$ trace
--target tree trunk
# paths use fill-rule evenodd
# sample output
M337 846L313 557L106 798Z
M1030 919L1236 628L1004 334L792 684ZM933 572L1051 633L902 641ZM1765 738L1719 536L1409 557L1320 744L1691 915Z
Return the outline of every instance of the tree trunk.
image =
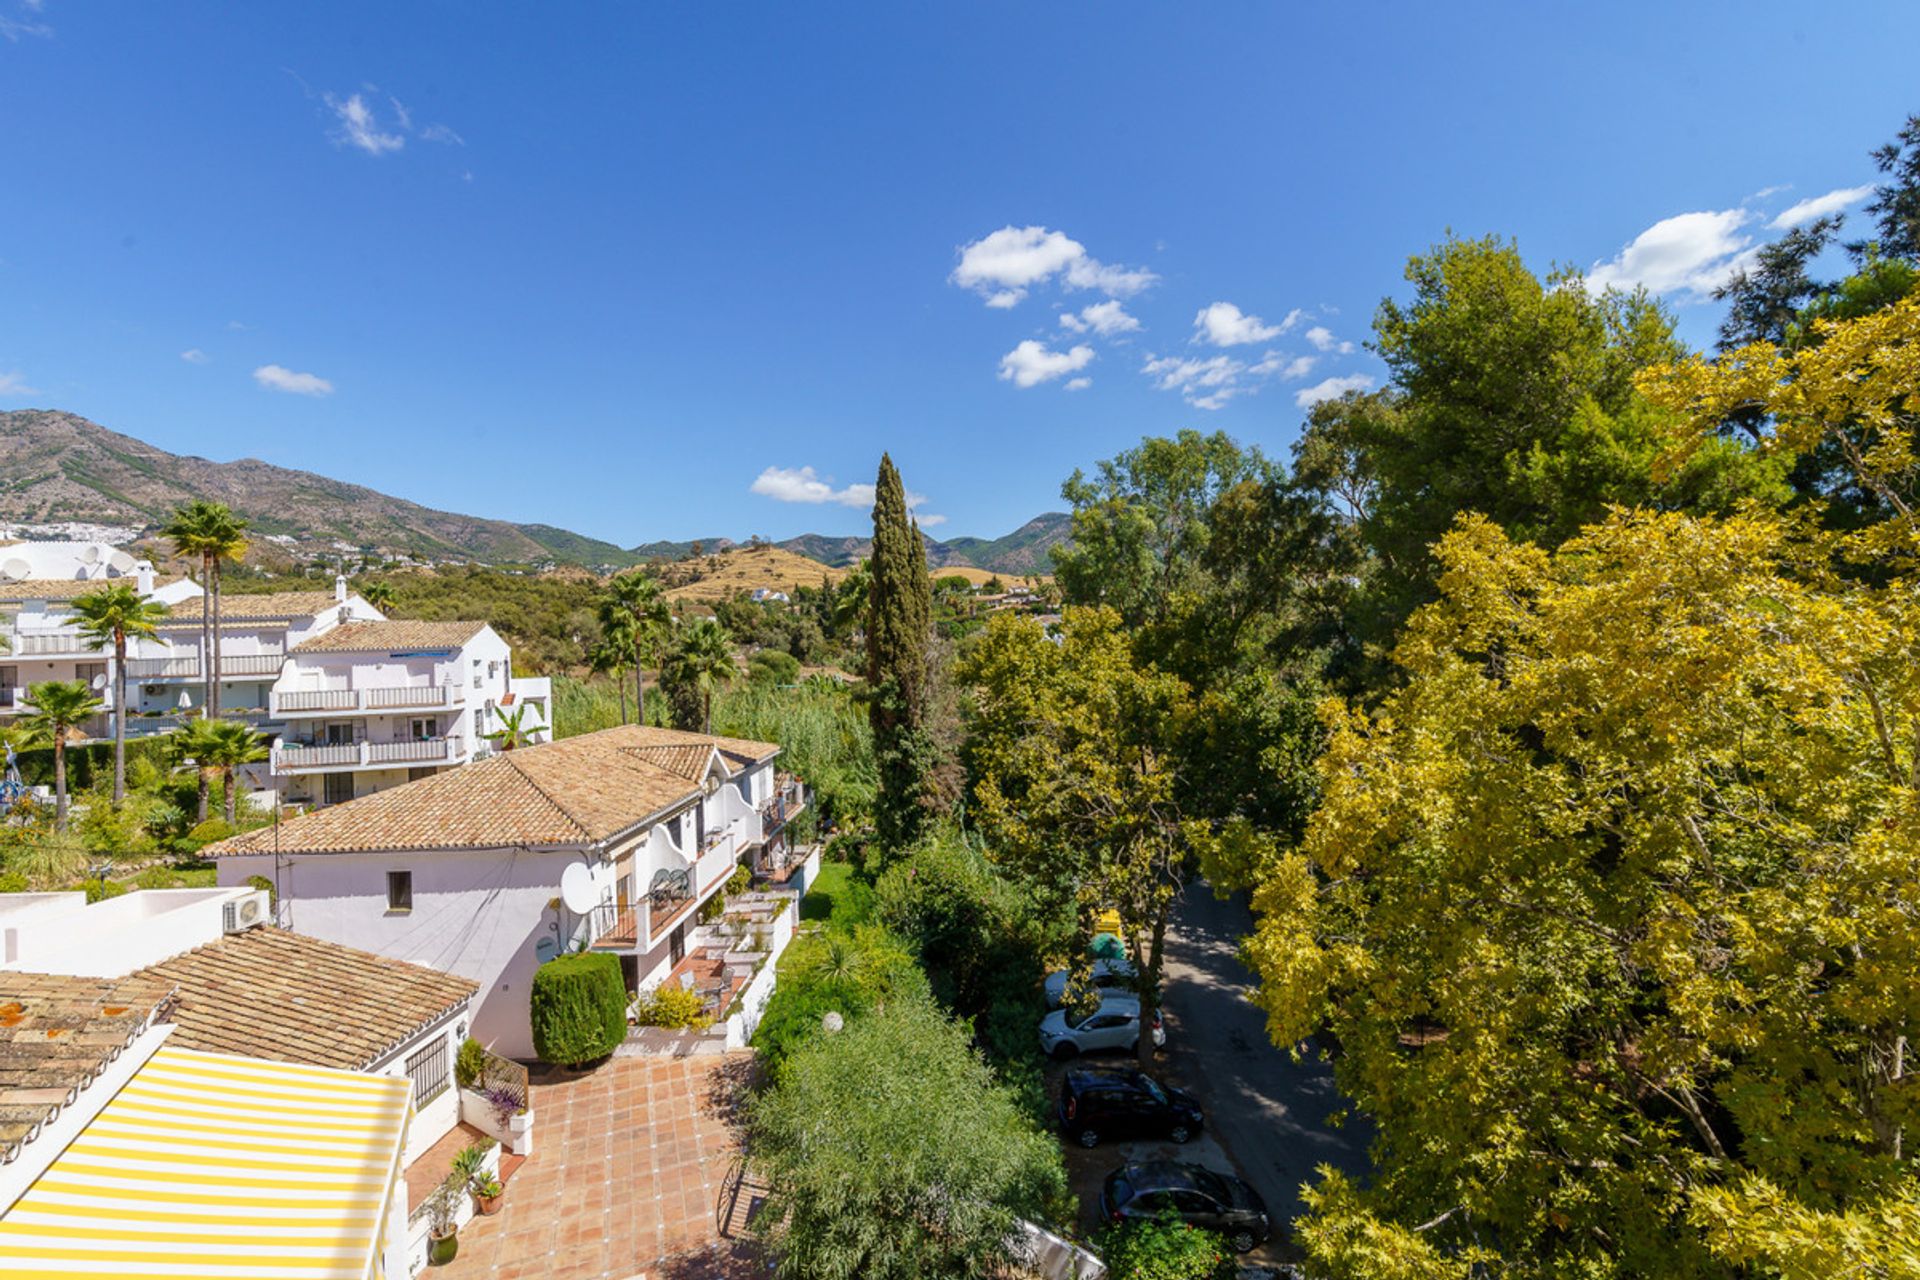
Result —
M235 769L228 768L223 770L224 796L224 806L226 821L229 827L236 825Z
M1155 1051L1152 1035L1153 1018L1160 1012L1164 940L1167 923L1168 908L1161 911L1153 925L1149 951L1143 964L1135 944L1135 961L1140 976L1141 998L1141 1022L1137 1056L1143 1068L1152 1064Z
M616 688L618 696L620 716L620 722L622 726L628 724L627 713L627 701L625 695L625 689L624 678L619 676L616 671Z
M218 557L213 560L211 572L213 607L211 638L206 658L210 680L209 687L208 715L217 719L220 714L220 665L219 658L220 600L220 571Z
M197 809L196 824L204 824L208 818L210 795L210 776L207 770L196 762L197 784Z
M67 826L68 808L65 738L65 727L56 728L54 748L56 805L55 831L65 832Z
M637 643L635 649L635 687L636 723L642 725L646 723L644 695L644 672L641 664L642 658L640 647Z
M126 651L126 638L124 632L116 631L114 637L115 680L114 729L114 760L113 807L117 810L123 805L125 793L125 751L127 706Z
M211 559L203 554L202 560L203 580L201 620L201 646L200 653L202 665L203 691L202 715L210 715L214 700L209 650L211 635L211 610L212 600Z

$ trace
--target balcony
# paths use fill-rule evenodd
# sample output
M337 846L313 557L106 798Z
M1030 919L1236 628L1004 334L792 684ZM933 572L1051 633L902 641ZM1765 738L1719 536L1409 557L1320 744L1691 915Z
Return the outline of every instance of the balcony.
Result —
M760 805L764 838L771 839L806 809L808 802L807 789L796 779L788 776L779 781L774 795Z
M463 739L457 736L331 744L283 743L272 751L271 770L276 775L345 770L459 763L467 757Z
M199 654L191 653L186 655L155 658L134 658L127 661L127 675L130 680L146 682L175 679L202 679L204 674ZM233 679L278 675L285 661L284 653L221 654L220 673L223 682Z
M271 711L277 717L287 717L451 709L465 704L465 690L459 685L423 685L419 686L380 686L352 689L324 690L272 690Z
M16 657L47 657L93 655L101 650L77 628L52 629L17 632L10 637L12 655Z

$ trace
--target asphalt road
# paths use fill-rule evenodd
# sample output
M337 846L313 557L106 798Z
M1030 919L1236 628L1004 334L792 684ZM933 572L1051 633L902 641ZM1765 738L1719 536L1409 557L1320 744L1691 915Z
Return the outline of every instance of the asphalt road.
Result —
M1277 1222L1287 1222L1303 1210L1298 1191L1323 1163L1357 1175L1366 1171L1370 1126L1353 1117L1336 1129L1326 1119L1347 1105L1333 1083L1331 1067L1311 1056L1297 1063L1267 1037L1264 1013L1248 1000L1256 983L1237 955L1240 940L1252 931L1253 921L1242 895L1221 902L1204 883L1188 887L1169 933L1166 962L1167 1076L1203 1098L1211 1132L1242 1176L1262 1194Z
M1165 997L1168 1045L1156 1055L1153 1074L1200 1096L1207 1113L1206 1131L1185 1145L1161 1141L1114 1142L1088 1152L1069 1142L1065 1151L1070 1182L1082 1205L1082 1227L1090 1239L1098 1235L1097 1196L1106 1173L1128 1160L1175 1159L1236 1172L1258 1190L1276 1221L1275 1238L1248 1258L1250 1262L1278 1263L1298 1257L1283 1226L1303 1209L1298 1190L1322 1163L1356 1174L1365 1172L1371 1129L1354 1118L1335 1129L1326 1118L1344 1107L1328 1066L1312 1057L1297 1063L1267 1038L1264 1014L1248 1000L1255 981L1238 959L1238 944L1254 925L1242 898L1219 902L1206 885L1193 885L1180 903L1167 942ZM1100 1055L1087 1064L1130 1065L1127 1056ZM1057 1067L1048 1074L1057 1085Z

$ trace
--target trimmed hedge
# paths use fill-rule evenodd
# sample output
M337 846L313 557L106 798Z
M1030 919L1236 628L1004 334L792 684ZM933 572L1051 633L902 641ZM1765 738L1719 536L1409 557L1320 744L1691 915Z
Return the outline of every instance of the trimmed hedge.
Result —
M536 1052L543 1061L566 1066L577 1066L609 1056L626 1036L626 994L618 958L605 952L562 955L540 966L534 973L530 995L531 1032Z

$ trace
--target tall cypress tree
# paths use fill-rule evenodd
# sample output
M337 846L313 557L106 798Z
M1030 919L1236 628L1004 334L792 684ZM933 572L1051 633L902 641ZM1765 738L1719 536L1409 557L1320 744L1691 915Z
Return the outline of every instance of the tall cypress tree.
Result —
M869 714L874 736L880 784L876 807L876 828L883 847L891 852L912 842L921 833L927 814L926 793L933 752L923 724L927 681L927 645L931 624L931 598L924 543L910 515L901 479L889 456L883 454L876 483L869 615L867 622L867 678L870 691Z

